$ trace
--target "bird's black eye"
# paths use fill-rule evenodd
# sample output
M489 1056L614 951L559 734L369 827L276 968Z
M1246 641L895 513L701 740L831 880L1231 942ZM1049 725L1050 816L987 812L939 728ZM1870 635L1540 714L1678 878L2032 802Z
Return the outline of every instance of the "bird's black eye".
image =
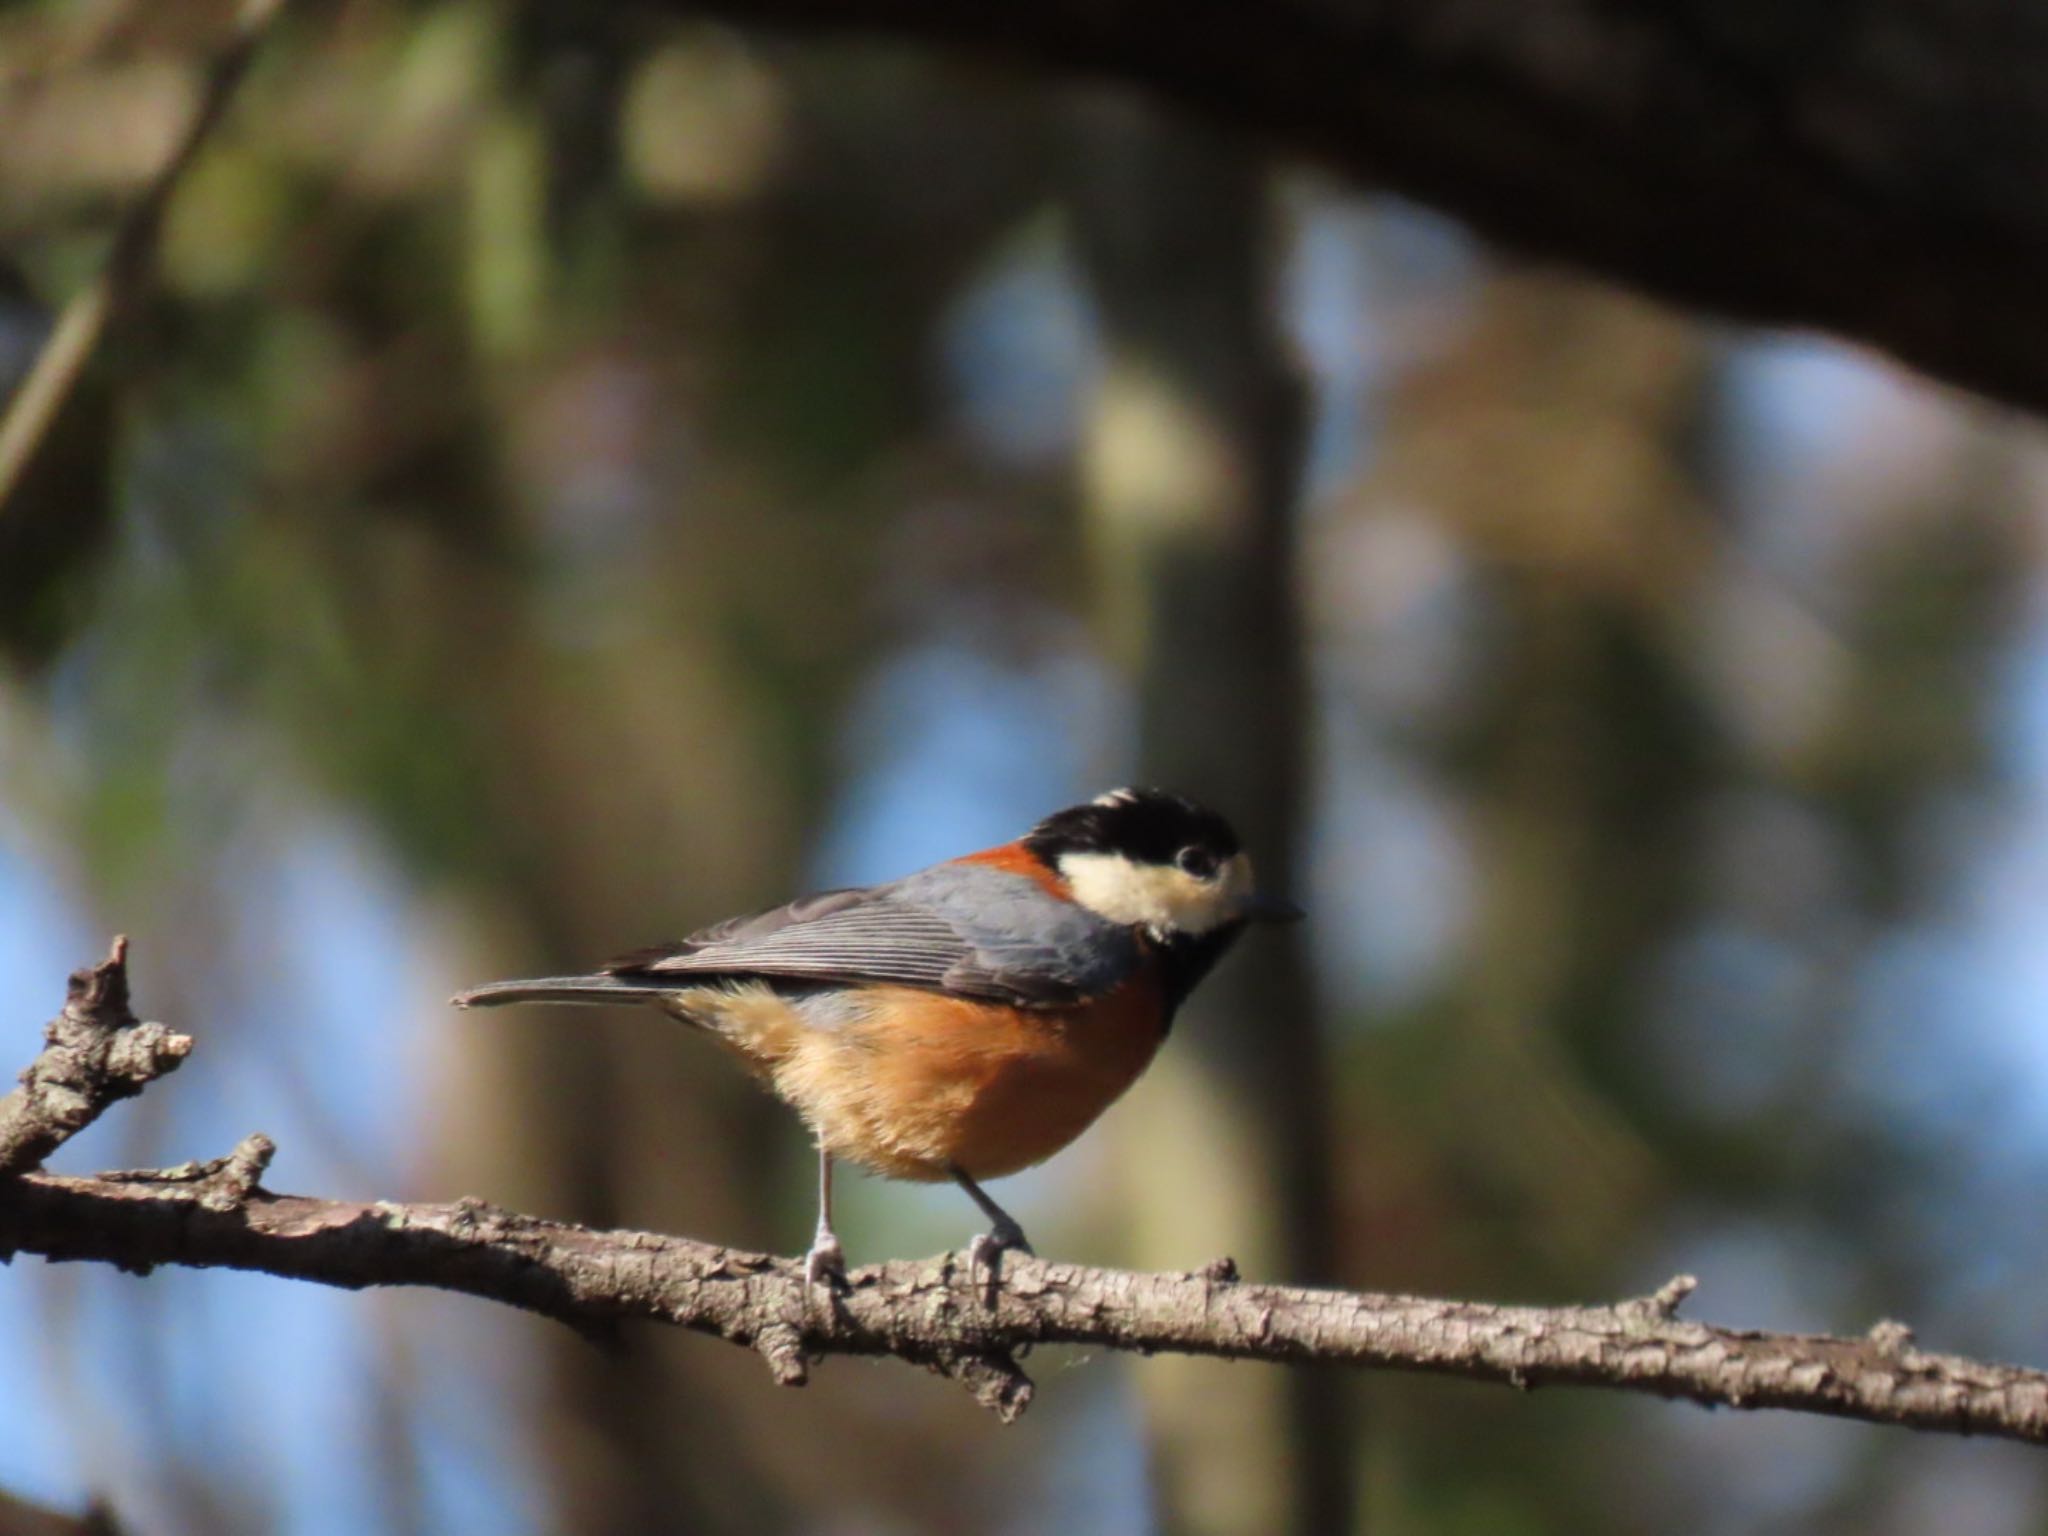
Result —
M1175 857L1175 864L1184 872L1201 879L1212 878L1219 866L1219 861L1214 851L1198 845L1191 845L1181 848Z

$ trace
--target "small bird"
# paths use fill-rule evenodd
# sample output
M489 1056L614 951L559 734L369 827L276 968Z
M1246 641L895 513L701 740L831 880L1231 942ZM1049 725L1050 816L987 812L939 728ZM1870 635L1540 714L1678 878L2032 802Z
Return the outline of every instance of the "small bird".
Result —
M993 1225L970 1245L971 1268L993 1268L1002 1249L1032 1252L1019 1225L980 1184L1039 1163L1074 1141L1147 1067L1181 1004L1251 921L1299 919L1293 904L1258 892L1237 835L1219 814L1157 789L1121 788L1046 817L1022 837L877 886L827 891L617 958L594 974L496 982L455 996L459 1008L517 1003L653 1003L722 1044L802 1116L820 1153L818 1222L805 1270L814 1285L844 1277L844 1255L830 1218L835 1158L902 1180L957 1182Z

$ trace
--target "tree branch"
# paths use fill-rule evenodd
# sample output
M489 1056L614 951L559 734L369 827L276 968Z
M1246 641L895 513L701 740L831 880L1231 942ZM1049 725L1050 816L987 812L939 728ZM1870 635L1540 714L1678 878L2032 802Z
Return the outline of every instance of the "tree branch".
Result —
M108 1507L96 1501L81 1514L73 1515L37 1506L0 1492L0 1536L121 1536L123 1528Z
M1930 373L2038 410L2048 406L2048 352L2033 343L2048 322L2048 203L2048 26L2034 7L1921 0L1838 0L1822 7L1705 0L1460 0L1119 0L668 0L674 11L747 25L903 38L1139 87L1203 119L1447 211L1503 243L1707 309L1766 322L1816 326L1877 345Z
M425 1286L485 1298L600 1332L628 1318L671 1323L756 1349L779 1383L801 1385L811 1362L830 1355L892 1356L950 1376L1007 1421L1028 1407L1033 1387L1016 1360L1027 1345L1064 1344L1278 1362L1319 1362L1432 1372L1526 1388L1553 1383L1604 1387L1727 1407L1792 1409L1916 1428L2048 1443L2048 1373L1918 1350L1905 1327L1887 1322L1858 1338L1738 1331L1678 1318L1693 1281L1680 1276L1654 1295L1602 1306L1530 1307L1241 1283L1228 1260L1193 1273L1135 1273L1007 1255L998 1281L978 1283L960 1254L862 1267L836 1295L806 1284L801 1262L646 1232L594 1230L505 1211L472 1199L446 1204L355 1203L268 1192L259 1182L271 1145L252 1136L226 1158L169 1169L75 1177L35 1173L0 1179L0 1254L106 1262L143 1274L160 1263L244 1269L353 1289L377 1285ZM122 983L120 947L92 974Z

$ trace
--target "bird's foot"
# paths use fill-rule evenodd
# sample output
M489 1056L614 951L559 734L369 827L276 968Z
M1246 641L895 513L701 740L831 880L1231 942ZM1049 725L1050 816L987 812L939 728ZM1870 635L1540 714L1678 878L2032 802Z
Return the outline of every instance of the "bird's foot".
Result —
M805 1260L805 1273L807 1285L824 1287L829 1293L845 1287L847 1283L845 1258L841 1244L834 1233L826 1229L817 1234Z
M1001 1258L1004 1251L1013 1251L1029 1256L1036 1255L1020 1226L1013 1220L1004 1218L995 1222L988 1232L975 1235L967 1249L971 1284L984 1287L991 1305L1000 1280Z

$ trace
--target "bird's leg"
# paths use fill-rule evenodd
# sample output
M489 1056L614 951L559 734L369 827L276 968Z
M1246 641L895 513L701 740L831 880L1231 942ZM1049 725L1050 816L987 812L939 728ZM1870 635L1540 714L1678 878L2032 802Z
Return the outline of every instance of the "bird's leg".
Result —
M970 1275L976 1279L985 1271L992 1292L999 1276L1001 1252L1011 1249L1029 1255L1034 1253L1021 1227L1014 1218L989 1196L965 1170L956 1165L949 1165L949 1173L991 1222L990 1231L975 1236L968 1248Z
M832 1157L821 1145L819 1152L819 1213L813 1242L805 1260L805 1273L808 1284L824 1285L829 1289L845 1281L845 1264L843 1250L831 1223Z

